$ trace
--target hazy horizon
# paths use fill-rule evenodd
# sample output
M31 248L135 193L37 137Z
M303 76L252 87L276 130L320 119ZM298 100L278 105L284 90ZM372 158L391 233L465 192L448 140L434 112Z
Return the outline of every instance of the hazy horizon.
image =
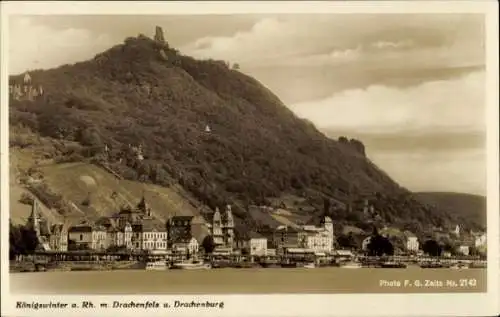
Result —
M213 58L239 64L242 72L254 77L274 92L297 115L314 123L322 132L331 137L345 136L361 139L366 147L367 156L401 185L413 191L459 192L486 196L486 149L484 24L482 15L434 14L317 14L313 15L139 16L22 16L10 17L9 74L18 74L27 70L52 68L89 59L114 45L122 43L125 38L143 33L151 37L156 25L163 26L166 41L184 54L199 58Z

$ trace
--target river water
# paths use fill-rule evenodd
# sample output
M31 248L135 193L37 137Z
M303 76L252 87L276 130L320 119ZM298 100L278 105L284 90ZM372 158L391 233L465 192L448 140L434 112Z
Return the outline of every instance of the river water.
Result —
M409 293L450 292L486 292L486 269L467 269L463 270L443 269L422 269L418 267L409 267L405 269L362 268L356 269L329 267L312 269L302 268L232 269L147 271L141 270L92 271L55 272L10 273L10 293L25 294L93 294L97 295L114 294L226 294L231 293L248 294L293 293Z

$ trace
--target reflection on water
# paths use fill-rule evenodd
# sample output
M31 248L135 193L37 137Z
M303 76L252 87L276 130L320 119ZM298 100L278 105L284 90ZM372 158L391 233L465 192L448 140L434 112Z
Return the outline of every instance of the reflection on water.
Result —
M135 294L139 293L158 294L257 293L370 293L393 292L486 292L486 269L453 270L449 269L423 269L416 267L405 269L374 269L364 268L356 270L337 268L299 269L220 269L191 271L179 270L157 271L128 270L116 271L45 272L41 273L10 273L10 288L12 293L53 294ZM427 281L442 281L444 286L419 287L380 287L381 281L400 281L402 285L405 280L413 281L418 280L423 284ZM446 281L453 280L460 284L462 279L477 280L476 286L446 286Z

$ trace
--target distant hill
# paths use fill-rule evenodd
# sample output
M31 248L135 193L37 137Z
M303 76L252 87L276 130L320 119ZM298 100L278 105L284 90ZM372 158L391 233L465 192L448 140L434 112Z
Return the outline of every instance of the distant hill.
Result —
M335 221L365 228L377 223L417 227L441 226L458 221L455 213L423 204L369 160L361 141L344 137L334 140L328 138L309 122L298 118L270 91L256 80L231 67L223 61L197 60L181 54L166 43L141 35L132 37L87 61L48 70L38 70L30 72L34 85L43 85L44 95L32 101L10 99L11 146L15 148L31 148L40 146L40 138L54 144L40 156L60 162L90 162L106 165L128 180L158 185L167 188L181 188L210 210L232 202L237 225L246 231L263 225L249 211L249 205L277 205L283 197L294 197L295 218L318 217L323 214L323 203L326 198L335 203L326 211ZM76 164L44 168L48 184L77 202L88 195L83 179L99 181L99 173L93 166ZM128 197L128 184L103 181L96 191L108 196L114 188L123 187L124 197ZM370 199L376 208L376 214L361 213L364 199ZM113 207L108 198L98 196L99 205L107 210ZM23 76L10 77L10 83L22 83ZM137 189L132 198L139 199ZM284 220L281 214L272 218ZM267 216L267 222L274 222Z
M487 228L487 223L486 219L487 211L486 197L484 196L460 193L442 192L420 192L415 194L418 199L425 203L433 205L440 209L446 210L448 212L453 213L463 218L469 220L467 221L483 228Z

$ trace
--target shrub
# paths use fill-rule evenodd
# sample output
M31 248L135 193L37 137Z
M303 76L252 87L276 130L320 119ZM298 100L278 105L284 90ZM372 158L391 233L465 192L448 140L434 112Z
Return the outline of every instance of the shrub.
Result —
M34 203L34 199L32 195L28 193L22 193L19 200L20 203L28 205L32 205Z

